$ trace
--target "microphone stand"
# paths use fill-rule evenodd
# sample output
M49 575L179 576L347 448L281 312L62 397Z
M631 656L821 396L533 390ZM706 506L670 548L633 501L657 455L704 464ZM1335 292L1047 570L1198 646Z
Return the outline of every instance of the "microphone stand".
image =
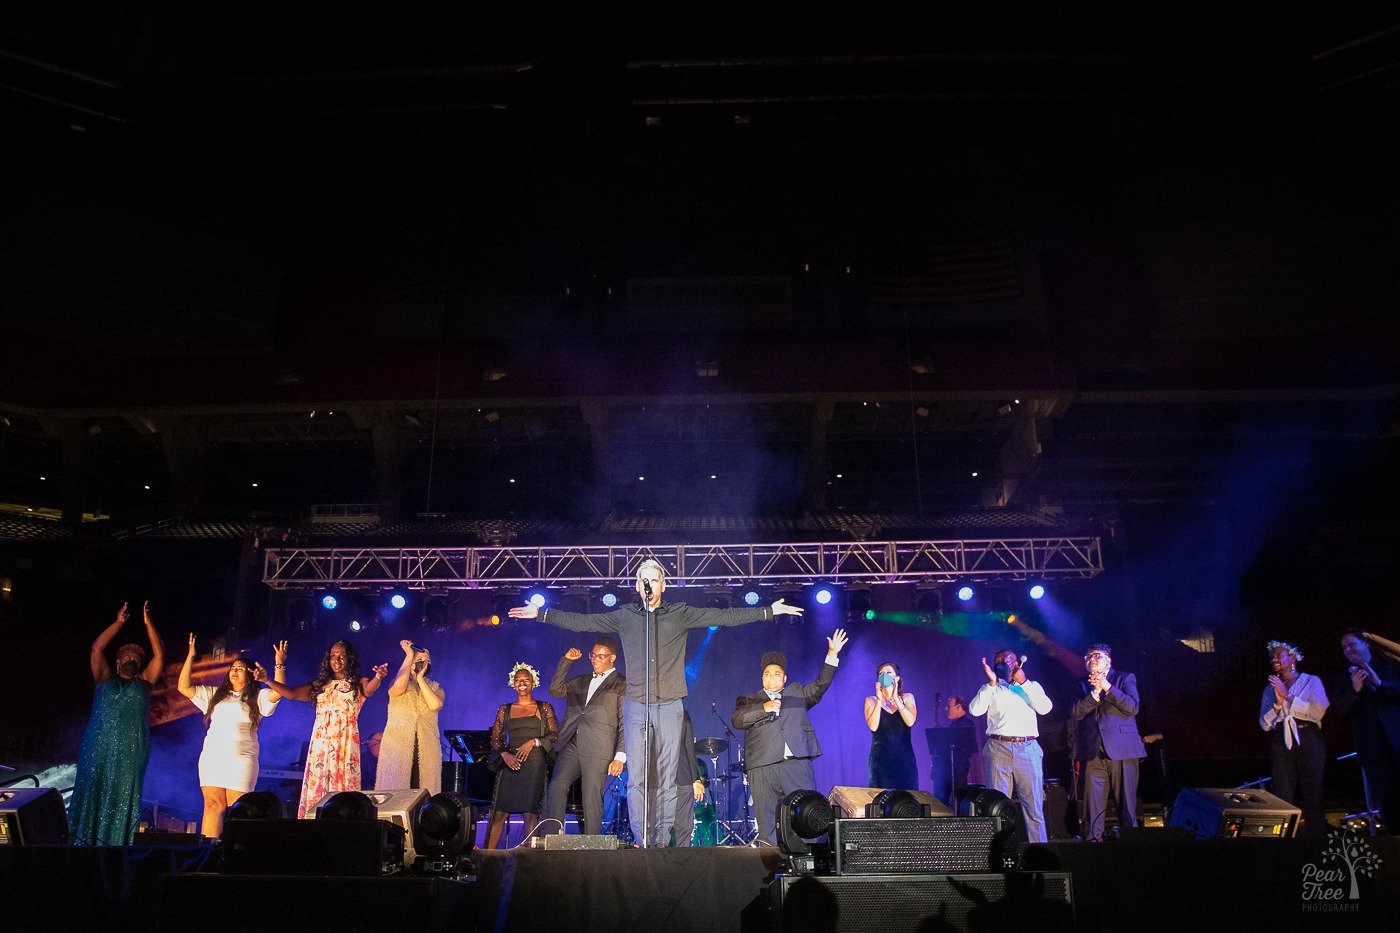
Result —
M730 838L736 835L731 825L733 820L732 809L732 792L729 785L734 776L732 769L733 748L738 745L738 738L731 730L729 724L718 714L716 704L712 700L712 713L717 720L721 722L722 728L729 741L726 751L726 769L723 776L719 781L723 786L725 798L724 817L720 822L724 829L723 837L717 840L716 845L728 845Z

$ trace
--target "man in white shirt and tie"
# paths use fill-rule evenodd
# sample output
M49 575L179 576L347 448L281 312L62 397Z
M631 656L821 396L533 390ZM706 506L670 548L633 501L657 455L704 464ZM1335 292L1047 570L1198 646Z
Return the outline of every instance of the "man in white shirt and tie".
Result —
M581 798L583 817L580 831L595 835L601 832L604 790L608 777L620 775L626 760L622 711L626 688L625 680L615 670L618 642L610 636L601 636L589 655L593 672L566 679L569 666L583 655L577 648L568 649L557 667L548 692L553 696L566 698L566 712L556 741L553 774L547 793L546 819L560 822L547 824L544 832L561 832L570 788L575 781L582 780Z
M986 715L987 742L983 749L983 757L989 786L1019 801L1026 822L1028 842L1047 842L1043 800L1043 753L1038 741L1038 716L1051 712L1052 704L1039 683L1028 680L1015 651L1003 650L995 656L995 670L982 658L982 665L988 680L972 698L967 710L973 715Z

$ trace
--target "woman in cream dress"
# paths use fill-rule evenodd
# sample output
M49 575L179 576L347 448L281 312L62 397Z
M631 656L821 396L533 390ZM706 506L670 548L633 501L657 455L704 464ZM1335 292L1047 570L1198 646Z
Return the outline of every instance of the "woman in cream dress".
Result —
M439 727L439 711L444 705L445 694L441 686L427 677L431 670L429 650L414 645L410 639L399 642L406 655L394 680L388 687L389 699L387 720L380 747L375 786L377 790L424 788L432 795L441 791L442 754Z

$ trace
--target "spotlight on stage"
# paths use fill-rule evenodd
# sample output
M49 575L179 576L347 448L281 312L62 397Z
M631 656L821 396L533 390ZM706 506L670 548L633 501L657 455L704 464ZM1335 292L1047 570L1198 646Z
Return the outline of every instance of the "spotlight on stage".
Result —
M282 819L282 801L271 791L255 791L245 794L229 806L226 815L227 821L250 820Z
M328 593L323 595L320 601L322 606L327 610L333 610L337 608L339 603L338 599L334 594Z
M830 603L834 597L831 589L827 587L821 587L816 590L814 596L815 601L820 605L826 605Z
M754 590L749 590L744 593L743 598L745 605L752 607L758 605L761 598L759 593Z
M1046 588L1041 584L1035 584L1030 587L1028 591L1029 597L1033 600L1040 600L1046 595Z
M608 609L616 608L618 601L618 595L614 592L610 590L602 592L601 601L602 605Z
M532 591L528 597L528 602L538 608L542 608L547 604L547 599L543 591Z
M348 822L368 822L377 821L378 817L377 807L371 798L359 791L344 791L331 795L317 809L317 819Z
M830 831L835 819L835 812L827 797L814 790L798 790L787 795L777 807L777 840L780 851L788 857L793 871L800 873L813 873L829 870L829 843L824 839Z
M962 585L956 592L957 598L961 601L966 602L971 600L974 594L974 588L968 585Z
M908 819L929 818L932 814L930 805L920 802L909 790L887 789L880 791L866 807L865 814L867 818L885 818Z
M389 598L389 602L392 607L397 610L403 610L407 604L407 599L402 593L393 593Z
M456 792L442 792L430 798L417 812L413 829L416 857L414 867L416 873L434 875L458 875L462 863L472 852L476 825L474 812L467 797Z
M958 817L992 817L996 822L996 830L992 840L989 867L992 871L1014 870L1018 867L1020 851L1028 841L1027 831L1020 806L998 790L982 787L973 787L959 794L957 812Z

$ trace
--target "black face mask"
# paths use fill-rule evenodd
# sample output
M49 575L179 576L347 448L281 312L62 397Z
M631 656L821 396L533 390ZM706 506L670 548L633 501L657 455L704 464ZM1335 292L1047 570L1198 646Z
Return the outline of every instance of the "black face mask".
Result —
M998 661L994 666L994 671L999 679L1010 682L1013 671L1012 665L1006 661Z
M132 659L127 659L120 662L117 667L119 675L127 679L131 679L137 676L139 669L139 662Z

